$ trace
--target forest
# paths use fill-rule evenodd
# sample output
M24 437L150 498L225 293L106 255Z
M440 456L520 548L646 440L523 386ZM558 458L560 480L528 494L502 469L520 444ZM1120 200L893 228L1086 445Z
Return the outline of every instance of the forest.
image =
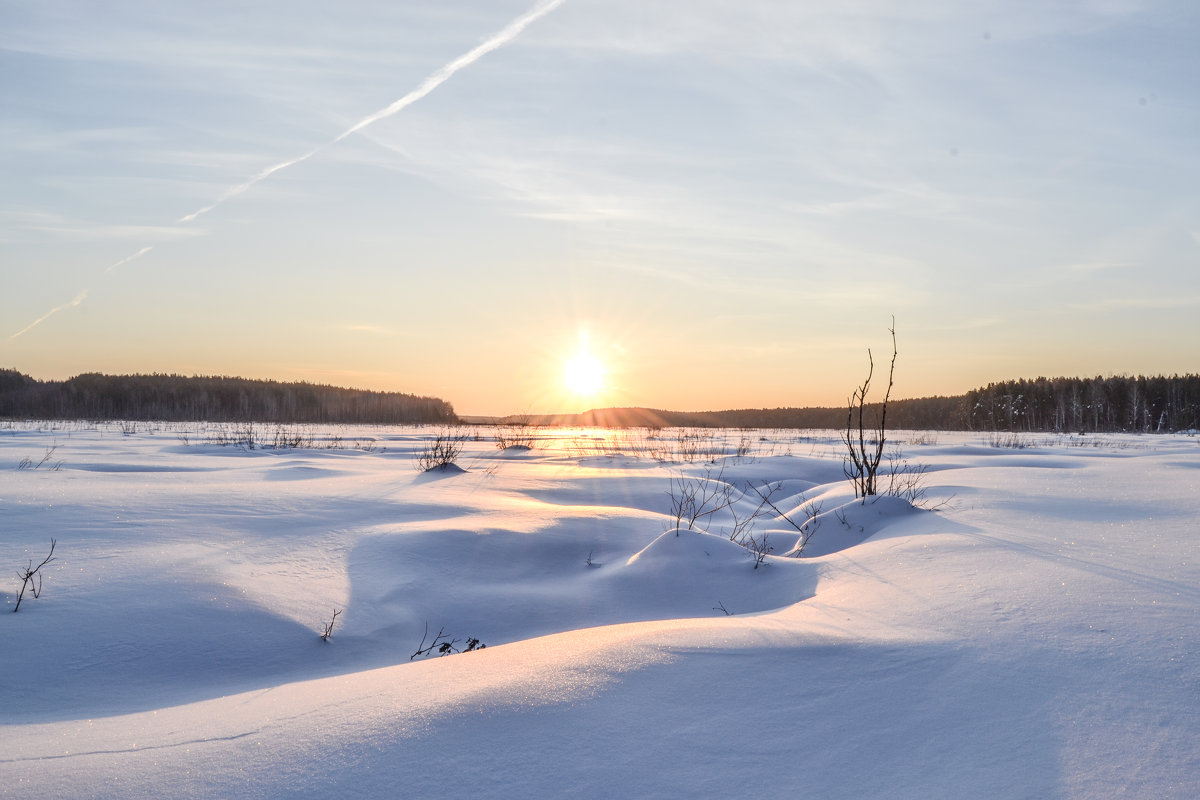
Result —
M213 376L84 374L62 381L39 381L12 369L0 370L0 418L59 419L121 419L126 420L413 424L422 423L449 424L459 422L452 405L444 400L401 393L342 388L301 382L284 382Z
M887 424L888 429L1009 431L1085 433L1094 432L1170 432L1200 429L1200 374L1179 376L1043 377L996 382L957 396L938 396L888 401ZM556 415L530 418L537 424L631 427L842 428L846 427L848 407L742 409L702 412L681 412L642 408L615 408L591 410L577 415ZM876 415L881 411L878 404L867 404L867 412Z
M298 422L400 424L458 424L452 404L437 398L305 383L208 376L83 374L64 381L39 381L10 368L0 370L0 418ZM1200 429L1200 374L1179 376L1043 377L996 382L960 395L890 400L887 409L888 429L1047 432L1169 432ZM503 421L545 425L628 427L842 428L846 425L847 407L789 407L693 412L635 408L594 409L580 414L510 416ZM879 414L879 404L868 404L868 413Z

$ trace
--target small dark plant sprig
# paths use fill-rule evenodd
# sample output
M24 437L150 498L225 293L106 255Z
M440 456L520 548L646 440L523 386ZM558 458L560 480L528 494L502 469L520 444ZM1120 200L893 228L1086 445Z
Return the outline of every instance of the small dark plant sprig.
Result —
M456 646L462 640L448 637L444 634L444 628L440 628L430 645L426 645L429 629L427 621L420 645L410 657L410 662L416 658L436 654L440 656L462 653L485 649L486 645L476 638L472 637L467 638L462 649Z
M335 624L338 617L343 611L340 609L334 609L331 618L324 626L320 638L324 642L328 642L332 635Z
M47 447L41 459L35 463L30 457L24 457L18 464L18 470L36 470L48 465L49 470L57 471L61 469L63 465L63 460L51 461L58 448L57 444Z
M848 529L851 529L851 525L849 521L844 507L842 507L834 510L834 515L842 525Z
M22 583L13 612L17 612L27 589L31 591L32 595L35 599L40 597L42 589L42 578L41 569L55 560L54 555L56 540L52 538L49 553L36 567L31 560L26 568L19 570L17 574Z

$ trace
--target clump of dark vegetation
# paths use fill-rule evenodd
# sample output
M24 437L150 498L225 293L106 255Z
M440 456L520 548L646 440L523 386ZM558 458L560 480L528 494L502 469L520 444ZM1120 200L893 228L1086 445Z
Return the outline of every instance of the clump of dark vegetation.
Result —
M437 470L444 471L453 465L462 452L469 435L460 428L446 428L438 431L435 435L424 440L422 449L414 454L414 464L417 470L423 473Z
M440 629L430 644L426 645L429 630L427 622L424 633L420 644L416 650L410 657L410 661L418 657L423 657L432 655L443 656L485 649L486 645L476 638L468 637L461 648L457 646L462 640L455 638L447 637L444 633L444 628Z
M496 440L497 448L501 450L531 450L540 434L542 426L531 423L527 414L519 417L513 417L507 422L496 429Z

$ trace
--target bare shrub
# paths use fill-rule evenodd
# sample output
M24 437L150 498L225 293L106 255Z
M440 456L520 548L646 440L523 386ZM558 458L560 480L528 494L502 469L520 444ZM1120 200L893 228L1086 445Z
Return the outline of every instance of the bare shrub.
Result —
M675 522L676 536L685 523L688 530L693 530L698 522L730 507L736 499L734 488L723 480L723 467L714 474L710 466L701 477L691 478L681 474L673 478L669 491L671 515Z
M416 658L435 654L442 656L485 649L486 645L476 638L472 637L467 638L462 648L456 647L461 640L445 636L443 627L441 628L429 646L425 644L428 637L428 623L426 623L424 633L420 645L410 657L410 662Z
M752 533L748 533L743 537L742 544L754 557L754 569L758 569L765 559L774 549L768 542L766 533L756 536Z
M995 448L1020 449L1024 449L1031 446L1030 442L1018 433L1014 432L993 432L990 436L988 443Z
M848 454L843 464L844 473L854 486L856 497L864 498L878 494L877 474L883 455L885 442L887 405L894 382L894 370L897 354L894 320L889 330L892 338L893 350L889 372L889 381L877 417L877 424L872 426L870 439L866 433L865 412L867 398L874 371L873 355L868 348L869 368L868 375L862 384L855 389L848 402L848 412L846 428L842 435L842 440L847 449Z
M888 485L882 494L902 498L916 506L924 500L927 490L925 479L928 469L927 465L910 463L904 456L902 451L898 448L888 454Z
M42 590L42 578L41 569L55 560L54 555L56 540L52 538L49 554L35 567L31 559L26 568L19 570L17 574L22 583L13 611L17 612L27 589L31 591L33 598L39 598Z
M671 512L677 537L682 529L695 530L698 524L720 512L727 512L731 521L729 540L749 550L754 559L755 570L764 563L766 556L774 551L765 532L760 534L755 532L756 521L773 512L781 519L796 528L803 536L796 549L797 555L819 524L816 518L820 511L818 506L805 523L797 524L775 505L772 498L783 486L779 483L773 485L765 483L760 487L750 484L740 489L725 481L723 467L715 472L710 466L701 477L690 478L680 475L673 479L668 493L671 501ZM745 499L758 500L750 509L738 512Z
M753 449L753 444L749 436L744 432L742 432L738 441L734 447L734 457L739 460L747 459L750 455Z
M61 460L53 461L52 459L58 448L57 443L51 446L47 446L41 459L35 462L29 457L22 458L17 467L18 470L36 470L46 467L52 471L56 471L60 470L64 462Z
M801 556L804 548L820 526L821 522L820 515L823 507L819 504L811 502L805 503L799 510L803 511L805 518L803 522L798 523L787 513L778 508L772 499L773 492L765 491L756 487L752 487L761 499L764 506L770 509L776 514L777 518L791 526L801 535L795 547L785 555Z
M323 630L320 637L323 642L328 642L331 637L337 618L343 612L339 609L334 609L331 619L324 625Z
M435 470L443 470L454 463L463 451L465 441L469 438L467 434L459 428L443 428L431 438L424 441L421 451L414 455L414 463L417 471L424 473Z
M939 440L938 432L934 431L913 431L909 433L906 444L914 446L937 445Z
M311 429L299 428L280 424L275 427L270 445L274 449L312 449L315 445L315 436Z
M498 428L496 434L497 449L506 450L510 448L531 449L540 431L540 426L533 425L526 419L520 419L515 422Z
M260 446L258 439L259 432L255 429L253 421L247 421L244 427L235 433L233 444L238 447L247 450L253 450Z
M782 483L778 483L773 486L765 483L761 490L750 485L740 493L739 497L728 508L732 523L729 537L731 541L746 546L747 537L751 535L757 520L768 513L767 500L782 488ZM760 502L750 511L739 515L738 507L739 501L747 496L752 489L758 497Z

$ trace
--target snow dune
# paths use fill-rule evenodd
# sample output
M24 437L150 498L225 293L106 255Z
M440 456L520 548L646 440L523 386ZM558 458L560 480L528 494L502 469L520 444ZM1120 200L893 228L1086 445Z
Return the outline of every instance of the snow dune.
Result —
M1200 447L1189 437L1039 437L1020 450L989 447L984 436L941 434L904 447L909 462L926 464L931 512L890 498L860 505L842 477L836 433L759 432L745 458L710 452L705 460L663 462L631 442L674 434L548 431L527 451L498 451L484 428L456 462L466 471L419 476L411 463L431 431L415 428L329 429L315 437L335 449L268 450L216 445L203 427L57 424L8 424L0 439L0 575L45 556L51 536L59 542L39 597L0 617L0 794L18 797L406 797L435 792L493 797L789 797L1192 798L1200 784L1197 522L1200 512ZM819 525L800 558L771 555L758 570L749 551L730 542L728 514L676 534L667 491L682 476L716 475L736 486L782 483L776 505L800 518L819 505ZM413 658L427 625L459 642L477 636L488 648L443 658ZM757 523L780 554L796 545L796 529L769 517ZM328 643L317 636L335 608L344 610ZM0 587L8 612L20 585L11 576Z

